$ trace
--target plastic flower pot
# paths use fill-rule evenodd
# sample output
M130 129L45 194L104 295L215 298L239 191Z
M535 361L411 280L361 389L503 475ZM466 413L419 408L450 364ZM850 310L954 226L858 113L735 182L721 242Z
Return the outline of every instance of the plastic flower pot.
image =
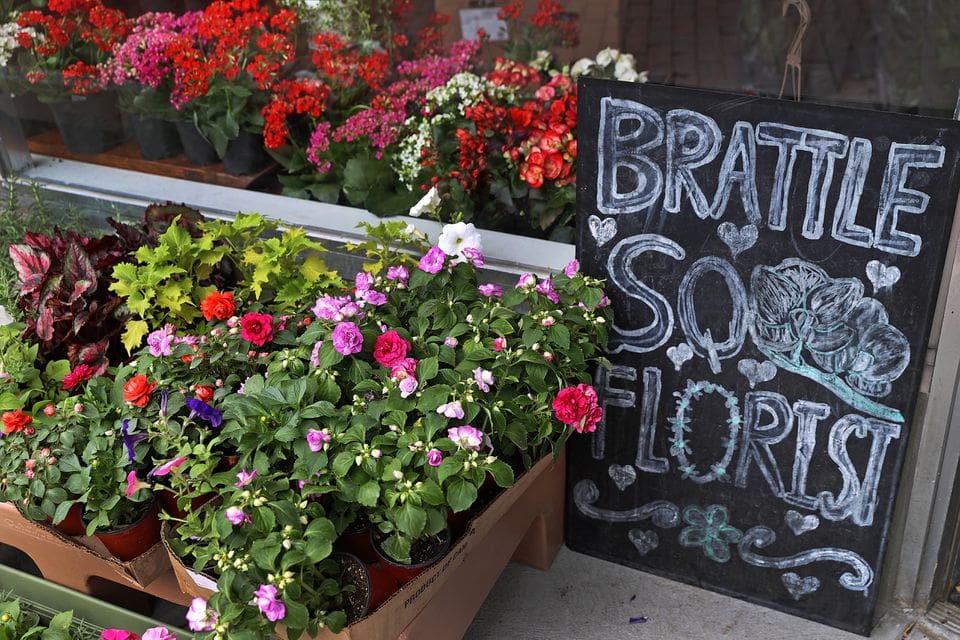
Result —
M188 160L192 164L199 166L205 166L217 163L219 159L213 146L205 139L193 121L177 121L175 125L180 138L181 144Z
M134 559L148 550L160 540L160 521L158 517L159 511L158 503L154 501L140 518L132 524L109 530L99 530L94 534L115 557L125 562Z
M223 160L225 171L232 175L240 175L254 173L266 166L270 159L263 147L263 136L246 131L241 131L238 137L228 144Z
M181 153L183 149L177 129L174 123L155 118L145 118L132 114L129 121L134 137L139 145L141 156L146 160L158 160L175 156Z
M78 536L83 535L85 531L85 527L82 519L83 507L82 503L76 503L70 507L65 518L59 523L53 525L56 529L69 536Z
M79 154L90 155L104 152L120 145L124 140L121 117L117 102L116 94L112 92L102 92L83 96L72 95L69 99L49 104L64 144L68 151Z
M407 564L401 563L387 555L380 545L378 539L378 535L383 535L375 528L371 528L371 541L378 555L379 561L385 570L395 577L401 587L411 581L418 575L444 557L451 545L451 531L446 528L433 537L422 540L414 541L411 550L411 563Z
M365 563L376 563L379 557L372 543L369 523L365 518L357 519L346 528L334 543L334 548L339 551L354 555Z
M331 556L339 563L341 570L341 581L343 585L351 584L355 586L355 592L346 595L345 609L348 619L348 624L360 619L374 611L397 591L400 585L395 577L381 565L365 563L356 556L348 553L336 552Z
M158 494L161 506L164 512L173 517L179 519L183 519L191 512L199 510L205 504L213 498L215 494L209 493L192 498L189 505L189 509L185 511L178 506L179 495L169 490L160 490Z

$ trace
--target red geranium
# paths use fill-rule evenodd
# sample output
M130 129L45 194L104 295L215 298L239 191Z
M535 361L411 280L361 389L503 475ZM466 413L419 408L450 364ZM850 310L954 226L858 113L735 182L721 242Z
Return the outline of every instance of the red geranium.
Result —
M396 331L390 330L378 336L375 343L373 355L376 361L384 367L391 368L404 360L409 352L411 347L410 343L399 335Z
M15 411L9 411L2 414L2 421L4 426L3 431L6 435L19 432L32 422L33 418L28 414L24 414L22 408Z
M269 314L247 313L240 318L241 330L241 337L252 344L258 346L262 346L273 338L273 317Z

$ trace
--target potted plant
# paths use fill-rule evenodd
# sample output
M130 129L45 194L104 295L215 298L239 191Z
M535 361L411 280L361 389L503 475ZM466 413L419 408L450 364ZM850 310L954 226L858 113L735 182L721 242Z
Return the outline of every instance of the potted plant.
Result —
M258 2L217 0L206 8L196 25L196 34L181 33L167 46L167 54L174 69L173 104L184 117L180 129L184 147L190 159L198 164L223 158L225 171L234 174L250 173L262 167L268 159L263 150L263 119L260 112L279 73L292 59L295 52L296 13L289 9L280 9L272 14ZM207 140L216 154L212 156L191 144ZM202 137L200 141L188 137L198 133Z
M183 151L174 122L180 117L171 100L174 70L166 53L168 45L180 35L195 37L199 11L178 16L172 13L146 13L134 20L129 34L115 49L107 65L107 75L118 88L122 109L130 115L131 128L144 158L154 160L175 156Z
M115 94L107 91L103 67L115 45L122 41L129 30L129 21L122 12L105 7L99 0L57 0L48 4L45 10L24 11L16 20L23 29L31 28L36 36L21 36L27 52L25 67L27 80L32 83L41 101L50 103L55 120L68 150L79 154L96 154L116 146L124 139Z

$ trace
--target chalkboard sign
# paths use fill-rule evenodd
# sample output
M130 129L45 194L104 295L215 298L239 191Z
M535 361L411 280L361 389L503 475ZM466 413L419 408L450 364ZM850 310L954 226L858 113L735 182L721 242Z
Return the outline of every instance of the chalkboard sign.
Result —
M683 89L587 79L579 84L578 253L587 273L605 279L615 313L608 354L613 368L599 370L595 379L606 417L593 435L570 440L567 540L572 549L712 589L862 634L869 633L898 476L904 456L958 192L960 124L949 121Z

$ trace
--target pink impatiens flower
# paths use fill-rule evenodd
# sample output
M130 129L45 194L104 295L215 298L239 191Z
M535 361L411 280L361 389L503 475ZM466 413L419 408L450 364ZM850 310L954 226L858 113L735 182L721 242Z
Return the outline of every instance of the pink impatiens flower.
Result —
M256 470L251 471L241 470L236 474L238 479L234 486L239 489L244 487L251 483L257 474Z
M501 298L503 295L503 291L502 286L492 283L488 283L479 286L478 290L480 294L491 298Z
M464 412L460 403L461 402L453 401L448 403L440 405L436 410L438 414L441 414L448 418L461 419L464 417Z
M313 429L309 429L306 438L310 450L314 452L319 452L323 450L325 445L331 441L331 436L326 432Z
M537 280L535 276L529 273L523 273L518 280L515 288L528 288L532 287L536 284Z
M474 375L474 379L480 390L485 393L489 392L494 381L494 377L491 371L483 369L482 367L477 367L472 371Z
M239 526L243 524L252 522L251 517L239 507L234 506L227 509L224 514L225 518L235 526Z
M483 443L484 438L484 434L470 425L462 425L464 426L448 429L448 438L454 442L459 449L474 450L479 450Z
M140 636L137 634L127 630L117 629L104 629L101 633L100 640L140 640Z
M443 457L442 453L439 449L433 448L428 451L427 456L427 461L429 465L434 467L438 466L442 463Z
M494 339L493 343L494 351L496 352L500 352L506 349L507 344L506 337L501 336Z
M153 627L145 631L142 637L142 640L177 640L176 634L174 634L165 627Z
M398 385L401 392L401 397L406 398L413 394L416 390L418 386L418 380L412 375L408 375L401 379Z
M422 271L433 274L437 273L442 269L446 256L443 250L434 245L420 260L418 266Z
M197 597L192 600L186 616L189 628L193 631L212 631L216 625L219 615L216 610L209 608L205 599Z
M345 356L361 352L363 347L363 336L358 326L352 322L340 322L334 329L331 336L334 347L336 351Z
M260 610L272 623L285 618L285 606L282 600L278 596L276 586L267 584L261 584L259 589L254 592L254 602Z
M540 283L536 285L536 291L546 296L552 303L559 303L560 299L558 294L555 291L551 278L544 278Z
M395 281L401 285L406 286L409 282L409 278L410 278L408 269L404 266L392 266L387 269L386 276L388 280Z
M574 259L568 263L564 269L564 273L568 278L572 278L578 273L580 266L578 260Z

